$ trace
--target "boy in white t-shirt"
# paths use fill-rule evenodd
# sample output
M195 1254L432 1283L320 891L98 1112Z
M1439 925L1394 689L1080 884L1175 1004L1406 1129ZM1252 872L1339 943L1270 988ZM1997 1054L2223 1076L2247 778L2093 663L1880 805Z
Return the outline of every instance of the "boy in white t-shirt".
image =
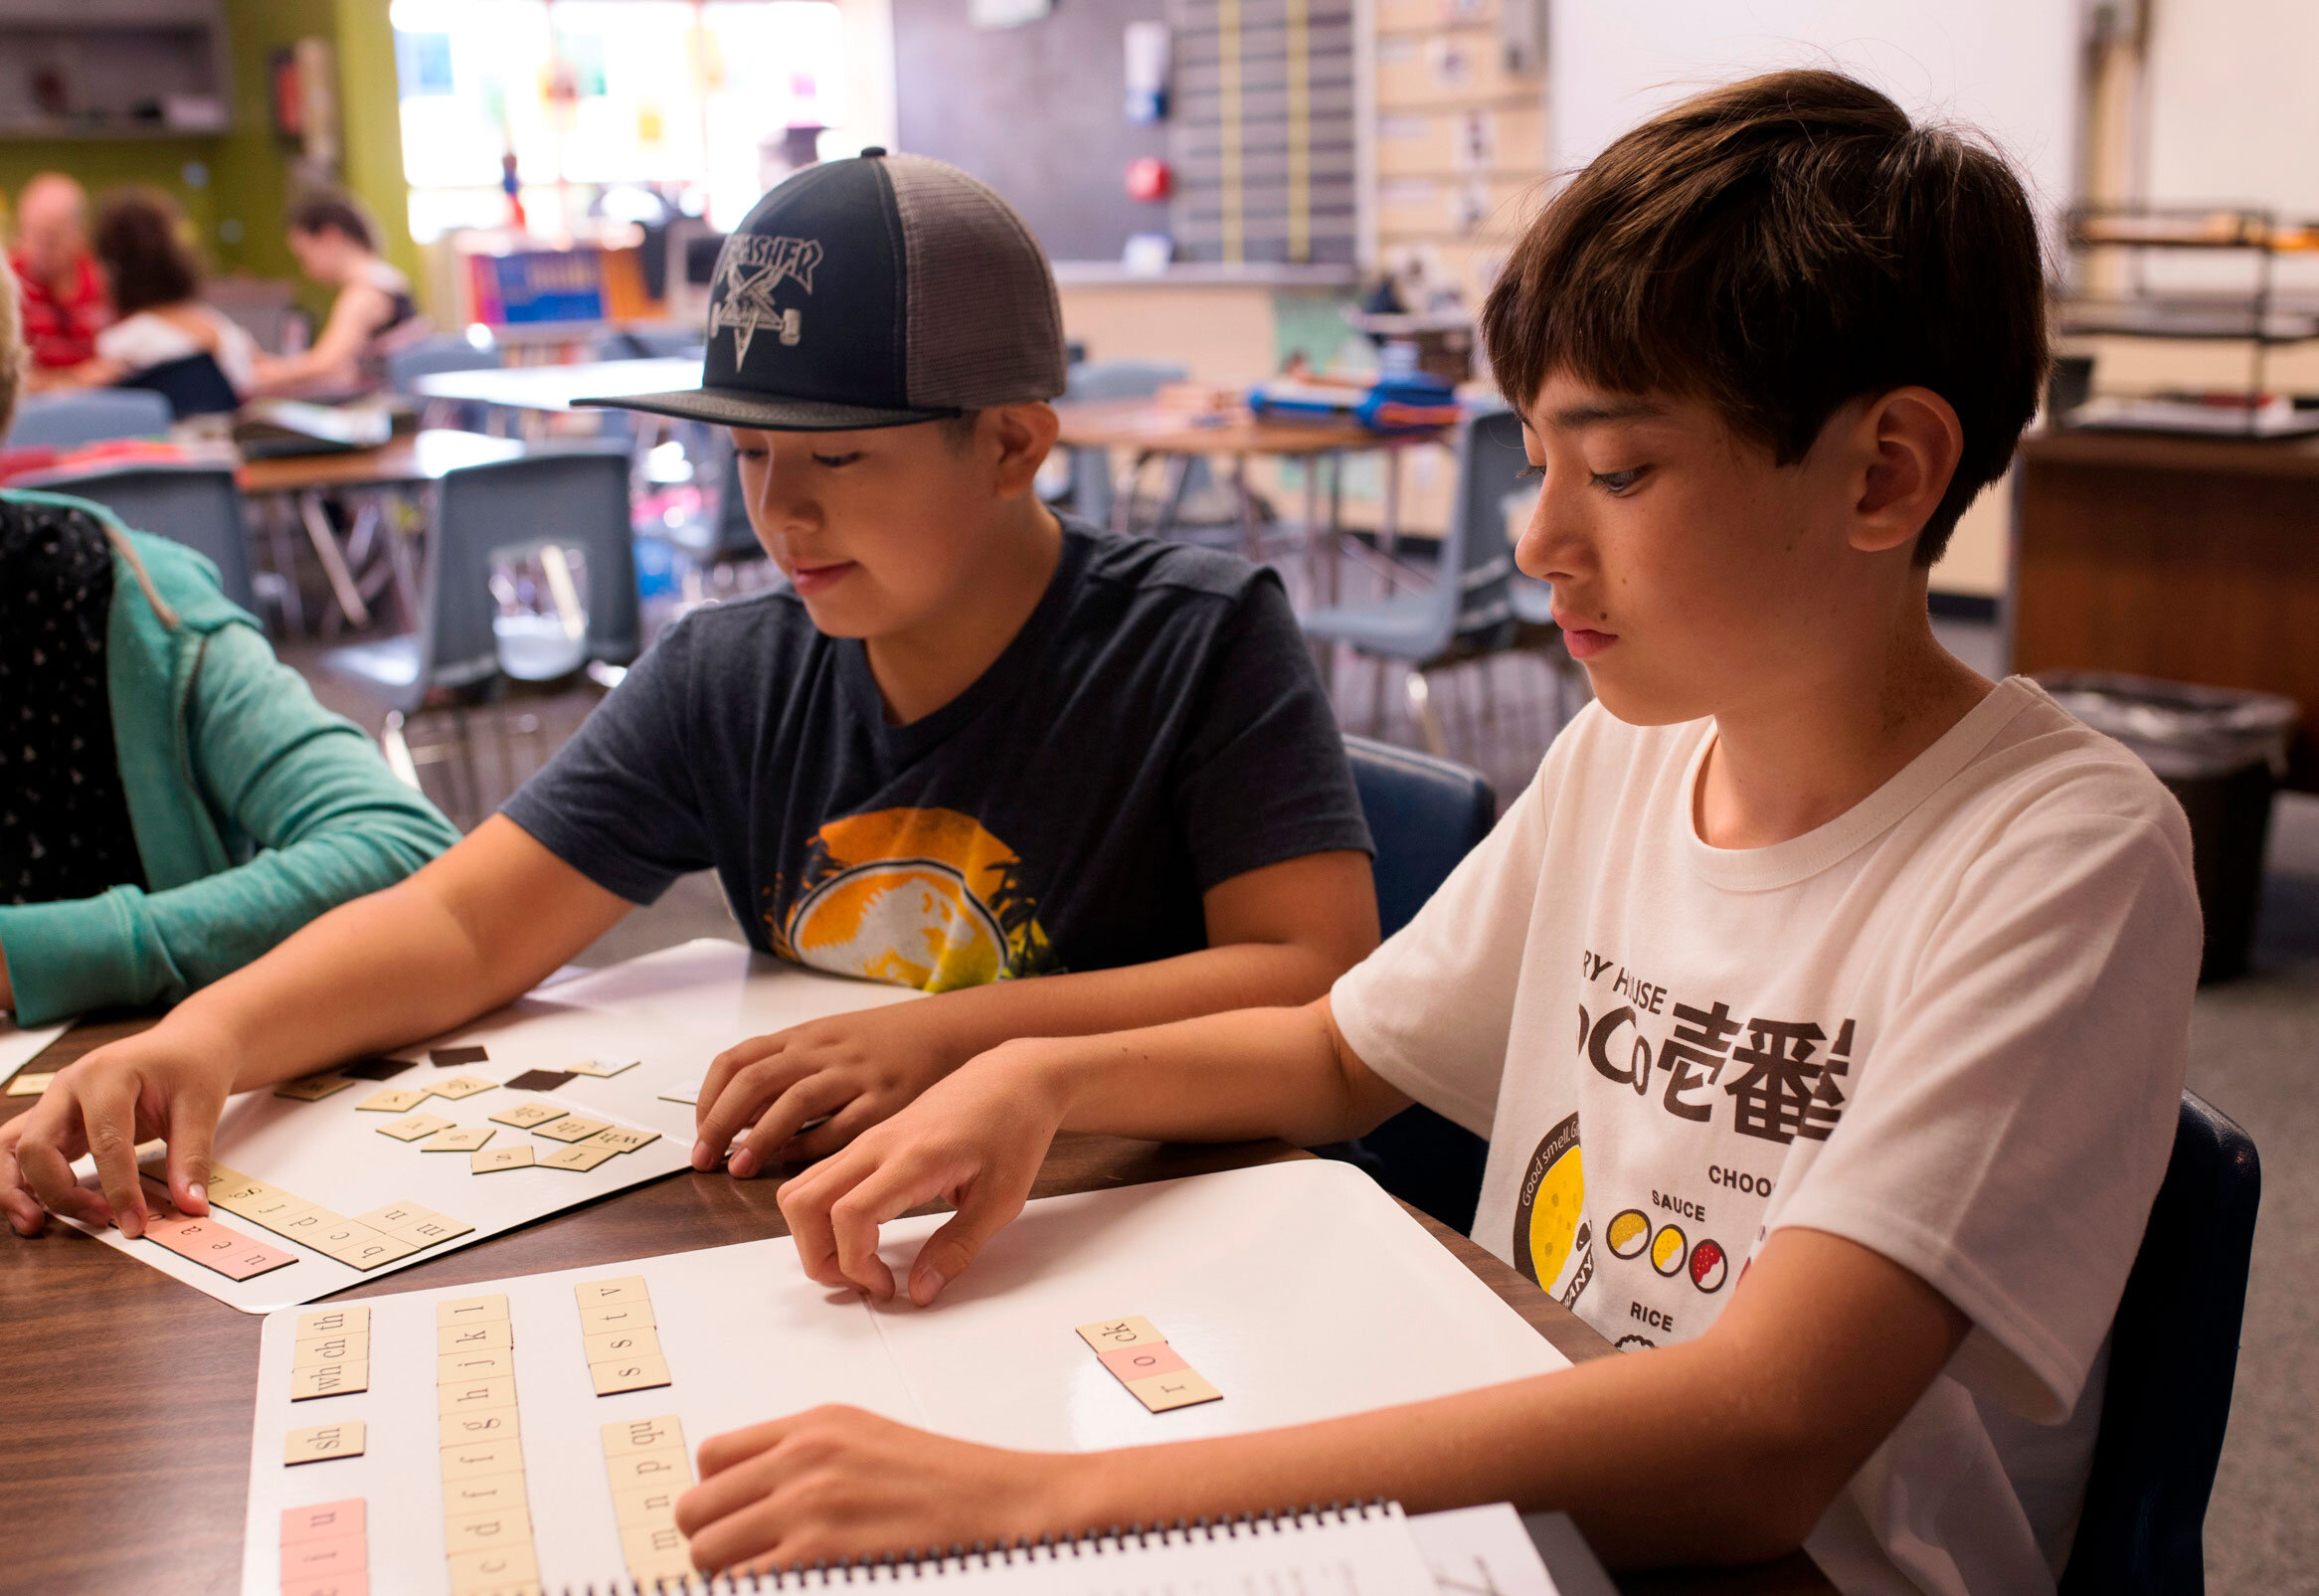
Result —
M2201 935L2184 818L2147 770L2019 677L1992 685L1939 648L1926 618L1927 571L1969 501L2004 471L2049 364L2037 227L2004 162L1838 74L1759 78L1689 100L1619 140L1552 201L1516 251L1484 313L1485 342L1544 483L1516 558L1553 585L1558 618L1599 698L1556 743L1532 786L1413 922L1310 1008L1244 1011L1102 1038L1013 1042L971 1063L782 1193L807 1272L890 1297L878 1223L937 1197L960 1208L914 1262L909 1295L928 1303L1017 1209L1056 1130L1176 1139L1341 1140L1420 1100L1492 1139L1476 1235L1630 1353L1507 1387L1289 1430L1068 1459L937 1440L852 1410L823 1410L712 1439L678 1514L702 1566L812 1557L1385 1494L1418 1508L1497 1500L1571 1511L1607 1558L1628 1563L1748 1561L1803 1545L1844 1591L2051 1592L2064 1563L2087 1477L2107 1332L2171 1148Z

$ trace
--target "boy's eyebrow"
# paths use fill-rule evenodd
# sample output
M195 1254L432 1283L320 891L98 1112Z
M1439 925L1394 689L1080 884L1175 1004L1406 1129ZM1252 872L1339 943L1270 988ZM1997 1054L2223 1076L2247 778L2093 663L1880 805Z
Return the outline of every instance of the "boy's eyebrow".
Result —
M1638 397L1634 399L1574 404L1552 412L1549 419L1556 430L1573 431L1596 425L1657 417L1664 414L1663 408L1647 399Z

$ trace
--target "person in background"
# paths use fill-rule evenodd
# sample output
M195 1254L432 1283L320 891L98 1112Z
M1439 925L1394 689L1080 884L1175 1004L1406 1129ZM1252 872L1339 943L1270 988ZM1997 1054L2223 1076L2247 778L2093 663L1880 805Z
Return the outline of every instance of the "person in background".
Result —
M222 597L214 567L182 545L123 529L107 510L58 493L0 491L0 694L10 725L0 756L0 1004L31 1026L100 1007L174 1001L255 960L311 919L348 900L399 881L457 841L457 833L422 796L399 783L362 731L318 706L300 677L276 661L255 620ZM12 416L23 352L13 275L0 272L0 434Z
M180 211L166 195L154 190L130 189L108 196L99 211L93 241L117 319L96 333L92 357L67 375L68 382L84 386L108 386L155 367L207 353L239 396L247 397L255 386L258 346L247 331L200 299L202 267L184 240Z
M289 215L287 245L306 276L339 290L324 325L310 349L293 356L260 361L257 384L261 393L346 394L382 386L384 354L399 341L425 329L407 276L379 256L376 225L351 197L333 190L315 190L295 202Z
M60 173L42 173L27 183L19 199L16 243L9 259L20 299L23 343L30 360L24 383L32 392L71 381L71 373L93 357L95 334L112 318L104 286L89 248L87 194L79 182Z

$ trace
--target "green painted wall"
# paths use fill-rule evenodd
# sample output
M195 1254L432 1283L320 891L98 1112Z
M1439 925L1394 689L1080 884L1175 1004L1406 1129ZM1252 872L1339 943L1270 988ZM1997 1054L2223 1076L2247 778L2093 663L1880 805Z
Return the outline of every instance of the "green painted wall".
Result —
M66 170L95 193L125 183L150 184L172 193L197 228L218 270L296 279L295 266L283 241L284 217L294 182L295 148L275 135L271 119L269 67L273 52L309 35L331 39L337 56L342 147L341 180L375 214L386 236L387 257L417 279L420 263L408 232L407 194L402 171L398 99L388 0L227 0L233 102L233 129L222 135L183 138L0 140L0 186L12 197L32 174L48 170ZM300 281L300 301L317 314L327 311L329 292Z

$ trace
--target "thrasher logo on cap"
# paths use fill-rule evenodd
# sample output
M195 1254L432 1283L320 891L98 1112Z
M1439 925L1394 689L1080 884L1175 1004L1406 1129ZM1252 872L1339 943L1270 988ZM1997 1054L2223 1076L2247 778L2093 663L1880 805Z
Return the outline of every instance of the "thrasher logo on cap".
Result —
M795 306L784 308L774 304L775 289L793 279L807 296L812 293L812 273L823 258L818 240L739 234L727 240L713 292L708 331L711 340L727 328L733 332L736 367L746 361L751 341L760 331L773 333L782 345L795 346L802 340L802 312Z

